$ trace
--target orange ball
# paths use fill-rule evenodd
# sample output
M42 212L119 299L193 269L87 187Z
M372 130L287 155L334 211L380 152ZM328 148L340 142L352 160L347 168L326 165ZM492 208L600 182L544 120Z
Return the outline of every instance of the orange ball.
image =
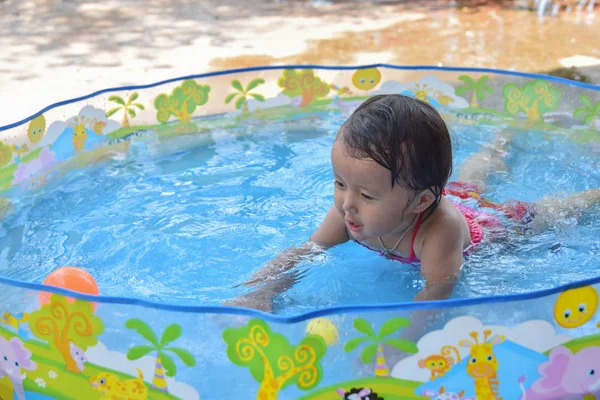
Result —
M99 295L99 291L98 286L93 276L86 271L80 268L71 266L66 266L57 269L49 274L44 280L42 284L57 287L85 294L94 295ZM51 293L45 292L40 292L40 301L42 305L49 303ZM69 298L70 303L74 301L74 299Z

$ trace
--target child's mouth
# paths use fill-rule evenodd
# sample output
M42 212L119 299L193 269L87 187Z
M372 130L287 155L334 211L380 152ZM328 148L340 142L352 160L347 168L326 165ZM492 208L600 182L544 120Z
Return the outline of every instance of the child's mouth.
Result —
M358 232L362 227L362 225L359 225L351 222L347 220L346 221L349 229L354 232Z

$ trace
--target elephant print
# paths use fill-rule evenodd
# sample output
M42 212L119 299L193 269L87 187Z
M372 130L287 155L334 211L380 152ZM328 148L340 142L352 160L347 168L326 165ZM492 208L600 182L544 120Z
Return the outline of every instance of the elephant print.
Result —
M8 376L12 384L18 400L25 400L25 395L23 387L23 382L24 376L21 369L32 371L37 368L37 364L31 360L32 353L24 347L23 343L19 338L15 337L8 340L0 336L0 378Z
M550 351L549 360L539 365L538 370L541 377L533 383L529 389L525 390L523 384L525 377L520 377L519 381L523 395L519 400L568 399L580 399L585 395L600 395L600 347L594 346L582 349L575 354L565 347L559 346Z

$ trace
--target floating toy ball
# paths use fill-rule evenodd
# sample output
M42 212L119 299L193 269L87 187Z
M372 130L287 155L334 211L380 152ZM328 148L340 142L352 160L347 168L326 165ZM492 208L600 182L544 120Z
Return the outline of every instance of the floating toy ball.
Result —
M307 333L321 336L325 341L328 346L335 344L339 339L339 335L338 330L332 321L327 318L316 318L309 322L306 328Z
M80 268L71 266L66 266L57 269L49 274L43 281L43 285L58 287L80 293L94 295L99 295L99 291L98 286L94 278L86 271ZM50 300L50 293L46 292L40 292L40 300L41 304L48 304ZM68 301L74 302L73 298Z

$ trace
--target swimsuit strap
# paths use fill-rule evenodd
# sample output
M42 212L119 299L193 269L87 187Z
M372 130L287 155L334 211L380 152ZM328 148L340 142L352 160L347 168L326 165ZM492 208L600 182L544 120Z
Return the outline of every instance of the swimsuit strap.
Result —
M411 244L411 251L409 259L416 259L416 255L414 251L414 242L419 229L422 222L423 214L421 212L417 218L417 220L412 237Z

